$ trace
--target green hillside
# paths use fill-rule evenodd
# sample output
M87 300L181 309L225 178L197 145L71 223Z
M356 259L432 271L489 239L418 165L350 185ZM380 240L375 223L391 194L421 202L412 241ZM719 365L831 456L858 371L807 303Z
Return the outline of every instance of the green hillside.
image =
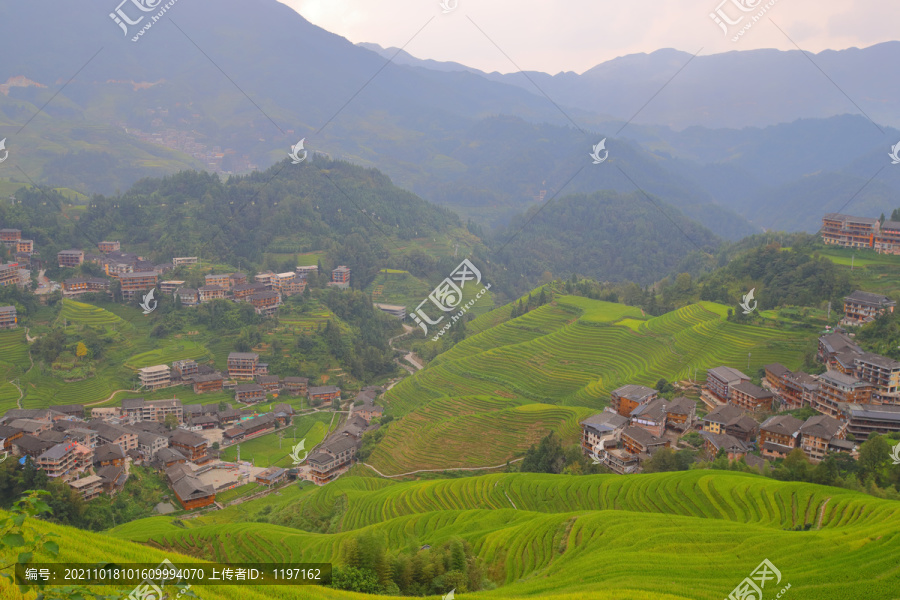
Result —
M893 557L900 548L900 517L895 503L836 488L774 481L754 475L703 471L686 472L625 477L603 475L578 477L524 474L491 475L448 481L395 483L349 476L322 488L294 492L267 517L271 524L228 522L210 524L204 516L186 529L162 525L162 518L123 525L112 532L116 538L137 540L165 550L214 560L340 561L342 543L363 533L380 537L391 554L424 544L436 545L459 538L470 544L498 588L478 594L485 598L551 597L560 599L617 598L722 599L765 558L783 572L782 586L791 583L790 597L823 600L846 600L864 585L867 599L893 598L900 581ZM299 524L328 519L335 534L313 533L273 523ZM248 504L273 504L267 497Z
M384 474L399 474L421 469L496 466L520 455L550 429L573 444L579 435L578 421L607 405L610 391L624 384L655 385L659 380L676 381L691 378L696 367L700 380L705 378L705 369L725 364L754 374L763 365L778 361L793 369L800 365L812 335L726 322L727 307L704 301L655 318L646 318L638 308L573 296L563 296L520 317L508 321L510 307L503 307L475 319L470 329L478 332L432 360L427 368L406 379L385 394L384 401L394 415L404 417L389 427L368 462Z
M576 297L561 297L552 305L546 305L523 316L472 336L440 356L425 370L397 386L386 395L386 401L399 413L407 412L427 399L450 395L503 395L542 402L603 408L610 391L628 382L653 386L661 377L673 381L687 378L695 367L701 371L722 364L747 370L747 358L750 353L750 374L763 365L777 361L791 367L799 366L809 335L726 322L726 306L708 302L697 303L639 324L634 321L641 319L639 309Z

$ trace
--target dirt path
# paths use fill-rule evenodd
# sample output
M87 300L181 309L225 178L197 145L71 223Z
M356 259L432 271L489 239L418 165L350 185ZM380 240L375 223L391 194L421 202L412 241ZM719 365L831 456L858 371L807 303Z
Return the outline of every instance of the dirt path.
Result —
M37 340L37 338L34 338L29 335L29 329L27 326L25 329L25 335L27 342L31 343Z
M394 475L385 475L371 465L363 462L362 464L371 469L380 476L386 478L396 478L415 474L419 473L432 472L457 471L468 471L491 470L505 467L507 463L495 466L482 467L460 468L427 469L420 470ZM523 460L523 458L520 458L509 461L510 464Z
M506 491L504 489L504 494L508 500L509 500L512 505L514 509L518 510L517 507Z
M816 529L820 529L824 515L824 513L828 503L831 499L830 497L825 500L819 512L819 516L817 522Z
M122 389L114 391L109 397L105 398L107 399L97 401L83 405L86 407L94 406L108 402L113 399L115 395L121 392L135 391L130 389Z

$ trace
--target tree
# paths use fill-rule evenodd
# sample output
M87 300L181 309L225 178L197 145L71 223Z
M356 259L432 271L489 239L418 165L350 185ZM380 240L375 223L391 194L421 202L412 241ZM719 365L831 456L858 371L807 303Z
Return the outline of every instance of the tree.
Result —
M521 464L520 471L525 472L550 473L558 474L562 472L566 465L565 453L558 437L551 431L548 435L543 438L537 448L532 445L527 452Z
M82 360L88 353L88 349L86 345L82 342L78 342L76 349L76 356Z
M666 472L678 470L678 464L675 451L669 448L662 448L655 452L652 456L644 465L644 472L650 473L659 472Z
M891 452L892 448L885 437L874 433L869 435L868 439L860 446L858 463L862 480L870 476L874 476L877 480L881 478L883 467L890 462Z
M177 416L173 414L169 414L165 416L164 423L165 427L170 430L173 430L178 427L179 423Z

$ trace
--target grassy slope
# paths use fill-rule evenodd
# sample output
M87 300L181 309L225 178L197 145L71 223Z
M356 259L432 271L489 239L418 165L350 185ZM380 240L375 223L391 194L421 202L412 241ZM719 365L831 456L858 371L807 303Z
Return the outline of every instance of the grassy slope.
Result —
M163 518L123 525L112 532L116 538L149 541L151 545L206 558L224 560L337 561L341 540L364 528L382 537L393 551L422 543L439 544L459 536L469 541L502 588L479 595L488 598L553 597L564 599L589 598L660 598L721 599L766 557L781 570L794 598L841 600L859 597L854 590L865 585L867 599L894 598L900 579L893 557L900 548L900 515L897 504L841 489L776 481L752 475L723 472L698 471L628 477L604 476L575 477L525 474L492 475L448 481L394 483L350 476L323 488L294 492L277 506L278 517L288 522L292 513L326 517L338 507L339 534L317 534L269 524L211 521L205 516L186 529L163 525ZM811 522L813 531L787 531Z

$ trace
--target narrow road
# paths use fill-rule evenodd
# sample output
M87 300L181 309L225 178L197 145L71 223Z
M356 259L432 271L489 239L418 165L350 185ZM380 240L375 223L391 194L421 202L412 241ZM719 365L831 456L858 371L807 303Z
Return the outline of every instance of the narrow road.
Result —
M457 471L471 471L488 470L501 468L506 466L507 462L496 466L481 467L461 468L425 469L394 475L385 475L371 465L363 462L362 464L371 469L380 476L387 478L396 478L415 474L419 473L432 472ZM520 458L509 461L510 464L523 460L523 458Z
M90 403L84 404L85 407L89 407L94 406L108 402L112 400L115 395L121 392L135 391L130 389L121 389L113 392L110 396L105 399L97 401Z
M509 500L512 505L514 509L518 510L517 507L506 491L504 489L504 494L508 500Z

